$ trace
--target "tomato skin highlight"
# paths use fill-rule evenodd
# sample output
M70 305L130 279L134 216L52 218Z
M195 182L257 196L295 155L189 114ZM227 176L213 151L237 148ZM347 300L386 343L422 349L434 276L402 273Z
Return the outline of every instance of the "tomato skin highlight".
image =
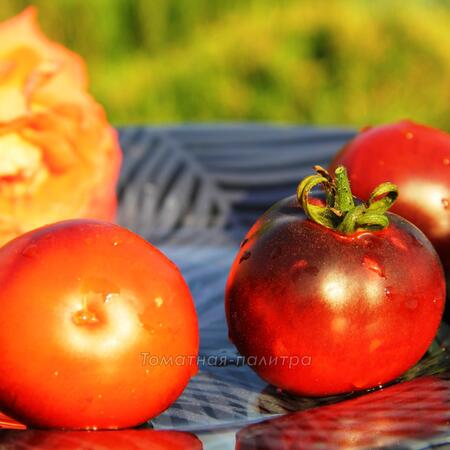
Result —
M273 385L300 395L320 396L370 388L388 382L405 372L423 356L435 335L442 316L445 300L445 282L441 264L432 246L420 230L395 214L387 213L391 224L386 229L375 232L360 232L346 236L308 220L294 196L277 203L257 221L248 233L231 269L226 290L226 312L230 338L243 356L256 358L261 363L251 365L261 377ZM279 360L267 363L271 357Z
M88 220L72 220L46 226L16 238L0 250L0 309L0 410L29 426L41 428L92 429L124 428L138 425L159 414L177 399L197 369L198 339L198 325L194 305L188 288L176 266L154 247L132 232L113 224ZM180 355L186 358L175 361Z
M399 122L365 129L345 146L335 157L330 167L331 171L340 165L344 165L348 171L353 192L359 198L367 198L373 186L387 179L398 185L400 196L391 211L412 222L424 232L437 250L446 271L450 276L450 135L442 131L407 120Z

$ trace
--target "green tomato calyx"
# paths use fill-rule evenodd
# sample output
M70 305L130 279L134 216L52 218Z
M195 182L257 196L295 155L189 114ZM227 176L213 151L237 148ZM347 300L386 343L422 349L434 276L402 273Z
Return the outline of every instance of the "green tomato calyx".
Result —
M350 184L345 167L340 166L335 170L334 178L322 166L314 166L316 174L308 176L301 181L297 188L297 199L309 219L328 228L349 236L357 231L377 231L385 228L390 224L386 213L396 200L398 196L398 189L396 185L390 182L382 183L373 190L367 202L355 205L355 200L352 194ZM326 198L325 205L310 201L309 195L311 190L317 185L322 185Z

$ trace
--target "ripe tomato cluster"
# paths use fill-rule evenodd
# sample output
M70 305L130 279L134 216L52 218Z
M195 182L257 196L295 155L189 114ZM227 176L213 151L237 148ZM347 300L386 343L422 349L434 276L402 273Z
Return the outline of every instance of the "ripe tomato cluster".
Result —
M365 129L337 154L329 169L334 170L340 165L344 165L348 170L352 188L356 196L363 199L369 195L372 187L387 180L397 184L400 194L399 199L392 207L392 211L410 221L423 231L436 249L448 274L450 270L450 135L442 131L406 120L397 123Z

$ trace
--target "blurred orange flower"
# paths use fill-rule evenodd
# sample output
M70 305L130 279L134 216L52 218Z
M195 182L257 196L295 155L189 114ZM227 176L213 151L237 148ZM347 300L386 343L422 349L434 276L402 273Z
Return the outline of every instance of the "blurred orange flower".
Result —
M108 124L104 111L87 92L87 78L84 62L79 56L58 44L50 41L41 31L37 23L35 9L30 7L17 16L0 24L0 244L24 232L44 224L75 217L85 217L109 220L114 218L116 206L116 186L121 160L121 154L115 130Z

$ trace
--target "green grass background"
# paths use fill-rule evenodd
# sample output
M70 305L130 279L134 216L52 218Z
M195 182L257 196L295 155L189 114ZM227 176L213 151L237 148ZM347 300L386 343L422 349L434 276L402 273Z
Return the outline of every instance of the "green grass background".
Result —
M88 63L92 92L105 107L111 121L117 124L165 122L270 121L287 123L348 124L358 126L389 121L407 117L450 130L450 2L446 0L310 0L36 0L43 29L49 35L82 55ZM0 20L16 14L31 2L23 0L1 0Z

